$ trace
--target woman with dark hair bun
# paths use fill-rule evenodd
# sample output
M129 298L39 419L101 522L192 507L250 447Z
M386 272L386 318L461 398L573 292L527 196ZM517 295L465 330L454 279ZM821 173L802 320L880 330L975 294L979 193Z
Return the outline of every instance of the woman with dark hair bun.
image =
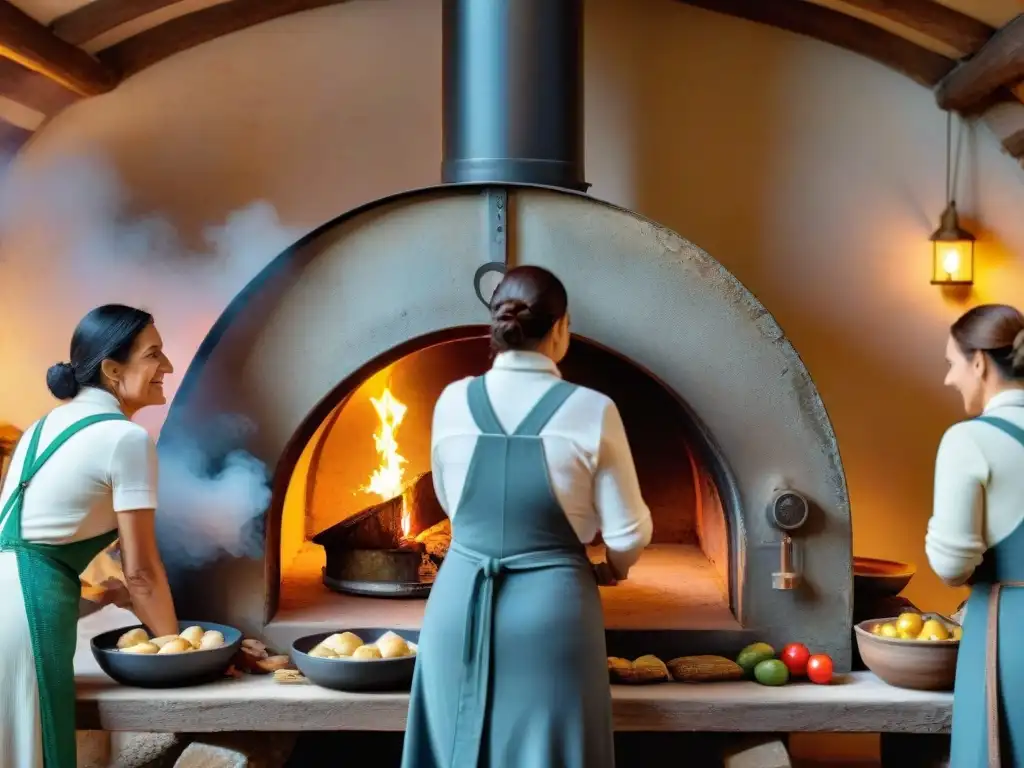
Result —
M442 393L435 407L432 435L432 470L437 499L452 521L452 544L433 586L422 626L403 756L404 768L610 768L615 763L602 606L597 587L624 579L652 537L651 516L642 496L619 410L605 395L562 381L557 365L566 355L570 339L567 291L555 275L535 266L509 270L491 298L491 342L497 357L486 376L455 382ZM584 548L600 532L606 545L607 561L592 566Z
M140 309L110 304L88 312L72 334L70 360L56 364L46 372L47 385L56 398L66 401L27 429L13 453L0 495L0 767L12 768L76 768L74 658L81 591L79 575L100 552L119 537L122 562L133 611L155 635L177 634L179 629L164 568L157 549L154 531L157 497L155 448L145 429L129 420L144 406L164 404L163 378L173 370L151 316Z
M1024 631L1024 435L1024 314L1007 305L982 305L967 312L952 325L946 348L948 371L945 383L959 391L967 415L973 417L948 429L940 444L936 463L934 508L926 539L926 551L932 570L950 586L970 585L957 668L952 725L951 766L1024 766L1024 649L1019 640Z

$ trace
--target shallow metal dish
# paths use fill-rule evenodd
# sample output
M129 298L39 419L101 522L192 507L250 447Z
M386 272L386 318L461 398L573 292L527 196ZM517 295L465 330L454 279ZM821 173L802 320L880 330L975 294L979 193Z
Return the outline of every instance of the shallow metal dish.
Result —
M239 630L222 624L200 621L184 621L179 623L179 632L191 626L200 626L204 631L215 630L224 634L225 644L220 648L181 654L151 655L126 654L117 650L116 643L125 632L140 627L149 630L140 624L124 627L97 635L91 641L92 652L102 670L121 685L148 688L175 688L192 686L214 681L223 677L239 648L243 637Z
M355 633L367 644L372 644L389 631L396 633L408 642L419 643L419 630L375 628L341 628L333 631L320 633L299 638L292 645L291 659L305 677L315 684L333 690L353 692L366 692L405 691L410 689L417 656L388 659L318 658L307 655L315 646L332 634L347 632Z

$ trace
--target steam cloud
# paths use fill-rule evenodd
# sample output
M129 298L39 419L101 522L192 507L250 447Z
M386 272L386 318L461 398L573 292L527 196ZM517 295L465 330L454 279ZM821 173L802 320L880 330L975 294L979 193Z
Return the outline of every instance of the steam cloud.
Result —
M44 167L20 168L0 161L0 261L7 280L0 281L0 301L18 279L12 253L22 262L30 261L29 253L45 254L58 276L45 312L54 338L35 338L17 346L59 349L49 362L64 359L73 325L90 307L116 302L143 307L153 313L176 372L165 385L169 399L207 331L232 298L266 263L304 234L281 224L272 205L259 200L228 215L225 221L202 232L207 248L198 252L186 248L173 221L160 215L131 213L137 204L105 158L95 154L80 154L52 160ZM169 570L194 568L226 554L236 557L259 557L263 548L262 518L271 498L266 466L243 448L255 428L239 415L226 414L203 425L204 435L169 435L159 443L160 483L157 523L160 547ZM166 409L145 409L137 420L156 435L162 425ZM201 180L196 176L197 192L201 194Z

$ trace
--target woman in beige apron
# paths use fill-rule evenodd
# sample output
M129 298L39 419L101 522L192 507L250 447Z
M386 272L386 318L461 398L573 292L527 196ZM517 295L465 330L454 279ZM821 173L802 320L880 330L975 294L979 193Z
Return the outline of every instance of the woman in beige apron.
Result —
M953 710L951 764L956 768L994 768L1024 765L1024 648L1019 640L1024 629L1024 371L1024 314L1006 305L983 305L966 312L951 328L946 353L949 370L945 383L959 390L969 419L952 426L942 438L936 463L934 511L928 527L926 550L932 568L947 585L971 585L958 660Z
M0 495L0 765L4 768L76 768L74 662L81 591L79 575L94 557L119 536L126 581L134 612L156 634L177 633L178 627L168 584L155 542L156 463L154 446L145 430L129 420L142 407L164 403L163 376L173 370L163 351L162 341L148 312L119 305L107 305L91 311L79 324L72 337L70 362L50 367L46 383L56 398L66 401L27 429L12 455Z

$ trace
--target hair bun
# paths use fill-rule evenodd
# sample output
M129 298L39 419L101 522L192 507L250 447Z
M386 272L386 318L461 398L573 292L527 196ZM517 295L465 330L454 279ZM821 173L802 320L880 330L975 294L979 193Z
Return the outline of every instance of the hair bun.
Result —
M81 387L77 380L74 367L70 363L60 362L50 367L47 372L46 381L48 387L53 396L60 400L68 400L77 395Z
M1013 342L1010 359L1011 367L1015 374L1019 375L1024 374L1024 328L1016 336Z

